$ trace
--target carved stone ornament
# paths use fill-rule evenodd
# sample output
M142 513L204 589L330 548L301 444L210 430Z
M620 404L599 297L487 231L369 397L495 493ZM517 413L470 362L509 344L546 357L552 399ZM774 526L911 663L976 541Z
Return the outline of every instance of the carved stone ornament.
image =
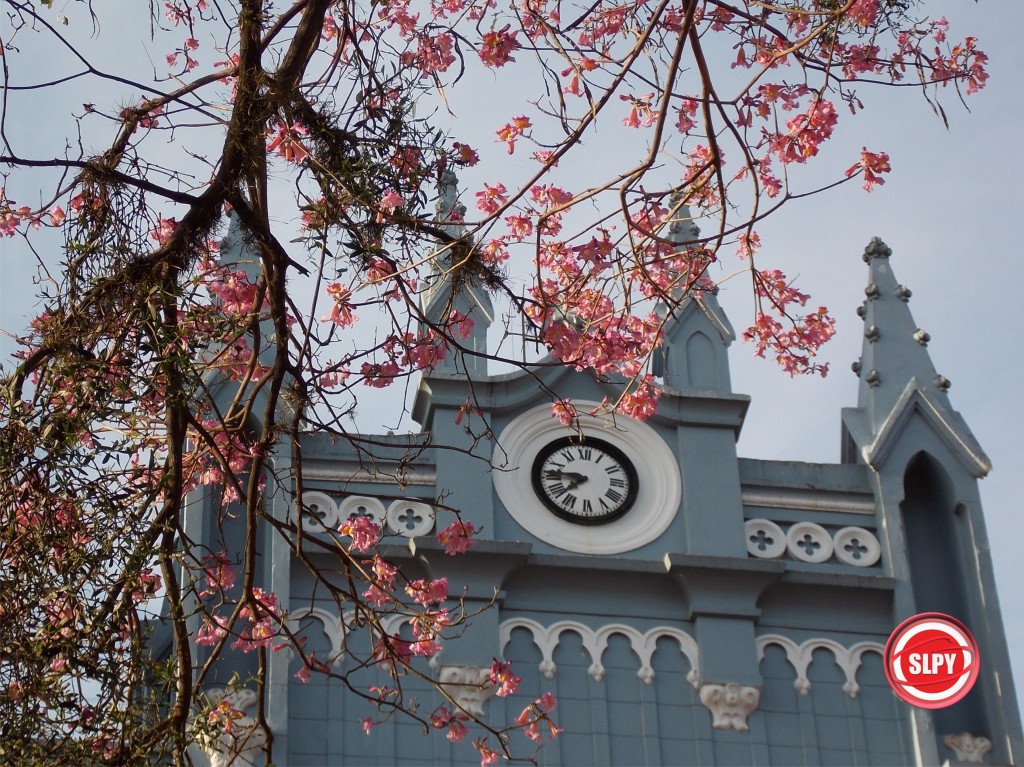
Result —
M204 734L197 739L200 747L207 756L211 767L254 767L260 759L267 739L266 733L254 718L245 713L246 709L252 708L257 700L257 694L253 690L241 689L225 693L223 689L213 688L206 693L215 710L219 706L226 706L222 725L218 725L216 735Z
M954 752L958 761L968 764L984 764L984 758L992 749L992 742L987 738L964 732L959 734L948 735L944 736L944 745Z
M438 678L440 683L456 703L469 714L478 717L484 716L484 705L489 698L493 697L497 689L490 681L490 668L467 665L445 665L440 668Z
M728 683L723 685L707 683L701 686L699 694L702 704L711 711L713 718L713 727L719 729L732 729L743 732L748 730L747 718L757 707L761 693L758 687Z

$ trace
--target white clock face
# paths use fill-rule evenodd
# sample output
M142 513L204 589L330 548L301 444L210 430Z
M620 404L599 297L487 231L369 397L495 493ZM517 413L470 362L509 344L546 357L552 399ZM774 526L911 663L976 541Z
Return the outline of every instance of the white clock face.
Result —
M532 479L535 492L547 508L561 518L579 524L596 525L614 521L628 512L635 502L639 488L638 476L635 467L620 449L602 440L589 437L581 441L578 437L566 437L551 442L538 453L533 466Z

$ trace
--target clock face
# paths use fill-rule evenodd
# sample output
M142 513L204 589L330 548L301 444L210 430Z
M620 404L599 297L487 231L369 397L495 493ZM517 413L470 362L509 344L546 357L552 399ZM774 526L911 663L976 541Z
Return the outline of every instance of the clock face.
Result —
M639 488L637 470L621 450L607 442L594 438L565 437L549 443L538 454L532 469L532 479L534 490L547 508L559 517L578 524L597 525L614 521L630 510L636 499Z

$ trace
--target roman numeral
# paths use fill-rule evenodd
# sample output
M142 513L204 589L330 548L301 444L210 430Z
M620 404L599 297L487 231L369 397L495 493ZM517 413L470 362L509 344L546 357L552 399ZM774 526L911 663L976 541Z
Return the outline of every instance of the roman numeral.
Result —
M614 487L621 488L625 488L626 484L625 480L621 478L616 477L610 479L610 485Z
M592 460L592 450L589 448L578 448L578 455L579 459L588 461Z
M565 507L569 510L574 510L577 502L577 497L571 493L569 493L564 500Z
M605 497L609 498L613 503L617 504L621 502L624 497L614 489L610 489L606 492Z
M588 499L584 499L583 504L583 510L584 514L589 515L593 514L592 502Z

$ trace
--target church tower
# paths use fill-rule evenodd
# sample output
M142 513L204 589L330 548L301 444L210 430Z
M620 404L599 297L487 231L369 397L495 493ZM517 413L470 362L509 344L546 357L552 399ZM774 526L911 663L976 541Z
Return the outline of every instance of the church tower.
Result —
M732 392L727 352L736 335L712 291L687 296L668 315L654 370L664 386L657 413L648 420L586 414L606 397L617 398L625 383L546 361L509 374L489 375L484 363L493 308L483 288L457 277L467 246L453 178L445 178L438 210L450 240L439 247L422 308L424 326L443 326L455 313L473 319L473 331L420 384L412 410L422 434L369 436L359 447L315 433L302 434L302 494L283 486L268 489L267 509L313 537L353 516L369 516L386 531L378 552L410 577L447 578L454 608L473 615L427 666L460 708L500 728L547 691L559 701L552 715L563 732L535 754L539 763L572 765L1019 764L1024 748L976 483L989 469L988 460L948 399L949 382L935 372L927 352L928 337L909 315L910 291L895 282L886 245L875 239L864 252L869 269L858 404L842 413L842 460L834 465L740 458L736 447L751 397ZM399 716L385 717L335 679L299 682L300 659L270 654L267 709L280 763L292 766L478 764L481 758L470 743L423 736L423 727ZM279 535L261 542L262 583L277 593L306 649L358 686L396 685L426 713L443 700L413 673L396 680L353 652L373 640L360 615L325 596ZM884 675L885 640L901 620L923 610L946 612L967 624L979 642L982 668L975 690L957 705L938 711L915 710L895 696ZM451 510L480 532L474 546L458 557L447 557L435 534L452 520ZM495 659L508 661L522 680L517 693L498 697L487 672ZM670 235L681 249L700 235L683 207ZM582 415L573 429L551 416L553 398L570 399ZM327 572L337 564L310 545L302 555ZM410 630L399 615L376 628L401 637ZM531 758L534 744L513 734L513 755ZM366 735L365 718L381 720ZM274 467L289 471L283 454Z

